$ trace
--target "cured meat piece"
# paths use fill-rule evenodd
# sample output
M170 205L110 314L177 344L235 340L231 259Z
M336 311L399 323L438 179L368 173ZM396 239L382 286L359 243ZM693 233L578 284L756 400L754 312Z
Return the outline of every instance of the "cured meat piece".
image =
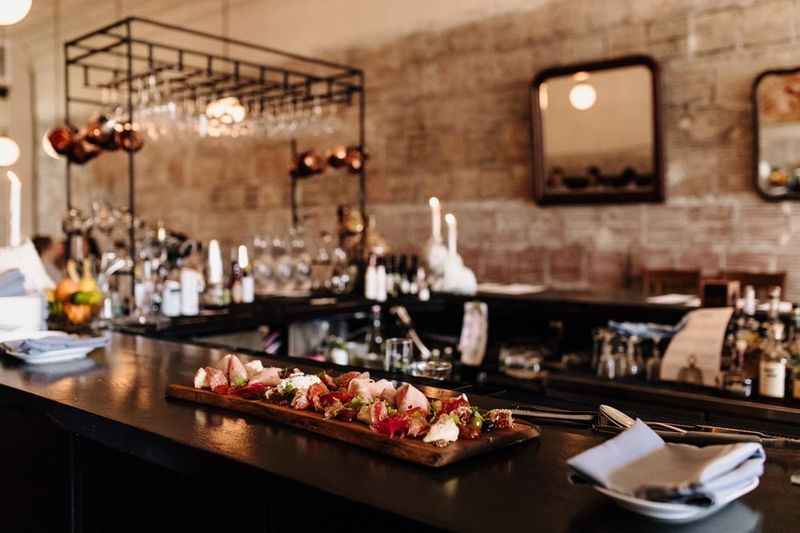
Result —
M215 364L215 367L222 371L227 373L227 371L230 359L235 356L231 354L226 354L222 359Z
M450 413L464 406L469 407L470 405L467 396L464 394L462 394L456 398L446 399L442 401L441 412L444 413Z
M228 360L227 374L229 385L233 387L240 387L246 385L248 382L248 373L244 365L239 358L233 355Z
M391 403L394 403L396 392L393 384L389 381L385 379L380 380L369 384L368 389L372 398L381 398L385 399Z
M266 390L266 386L262 383L252 383L235 390L235 394L244 398L253 400L261 398L264 394Z
M228 381L231 386L242 386L248 383L248 373L240 359L235 354L227 354L214 366L224 372Z
M204 367L200 367L197 371L195 375L193 383L194 383L194 387L200 389L209 387L208 380L208 375Z
M328 388L330 390L337 388L336 382L335 382L334 378L330 376L327 372L323 372L319 374L321 380Z
M369 379L369 372L354 372L348 372L334 379L335 383L338 388L342 388L347 389L350 383L353 379L360 378L364 378Z
M410 424L408 418L405 414L397 413L386 417L373 425L373 431L387 435L391 438L403 438L408 432Z
M333 400L325 403L323 414L324 418L328 419L336 417L344 408L343 403L337 398L333 398Z
M398 388L395 397L395 404L400 412L405 412L417 408L427 415L430 411L430 406L428 400L423 393L411 385L407 383Z
M388 416L388 411L385 402L380 400L371 404L369 408L369 424L373 426L384 419Z
M249 382L251 384L258 383L262 383L267 386L276 386L281 380L279 375L280 371L280 368L270 367L264 369L260 372L251 378Z
M229 394L230 390L230 389L229 385L225 384L226 385L220 385L211 389L215 394L225 395Z
M254 360L245 364L245 368L247 372L248 378L249 380L261 372L264 368L262 362L259 360Z
M317 383L310 386L307 392L308 399L313 405L315 410L319 412L324 411L324 407L320 399L321 396L327 394L329 391L328 387L323 383Z
M424 436L429 431L430 425L426 417L426 415L419 410L413 410L406 413L409 421L409 425L407 433L408 436L418 438Z
M372 401L373 397L371 386L374 382L370 378L356 377L350 381L346 391L354 396L360 396L368 402Z
M226 376L223 371L213 367L206 367L205 369L207 376L207 386L213 390L222 385L228 385L228 381Z
M307 410L311 405L308 399L307 395L307 391L303 390L297 390L290 404L293 409L300 410Z

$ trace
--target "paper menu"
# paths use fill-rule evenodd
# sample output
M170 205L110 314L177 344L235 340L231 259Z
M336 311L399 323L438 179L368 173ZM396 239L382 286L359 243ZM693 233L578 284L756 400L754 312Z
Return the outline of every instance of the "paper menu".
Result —
M685 326L672 338L662 362L660 376L661 380L678 381L709 386L717 386L721 377L721 358L726 329L733 313L733 308L708 308L691 311L687 316Z

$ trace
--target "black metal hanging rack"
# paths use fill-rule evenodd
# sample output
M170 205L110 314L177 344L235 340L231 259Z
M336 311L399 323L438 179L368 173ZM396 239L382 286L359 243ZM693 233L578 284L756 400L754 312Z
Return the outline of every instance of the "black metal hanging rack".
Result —
M126 101L122 102L129 124L136 124L133 95L139 83L155 75L159 85L167 84L172 96L209 100L232 96L251 109L263 110L267 106L287 103L297 106L357 105L357 143L362 152L366 153L365 114L366 109L364 72L357 68L222 36L138 17L128 17L66 42L64 46L65 106L65 122L70 125L74 105L102 108L110 106L96 95L104 89L118 89L126 92ZM129 232L131 258L135 258L135 155L132 151L128 157L128 207L131 217ZM362 164L359 174L359 191L358 206L363 220L367 221L366 204L366 170ZM297 180L292 177L292 224L298 224ZM73 208L71 163L67 161L66 192L68 209ZM79 87L73 87L70 79L78 73ZM292 151L296 151L296 139L291 139ZM234 47L241 56L228 53ZM199 47L185 47L187 41Z

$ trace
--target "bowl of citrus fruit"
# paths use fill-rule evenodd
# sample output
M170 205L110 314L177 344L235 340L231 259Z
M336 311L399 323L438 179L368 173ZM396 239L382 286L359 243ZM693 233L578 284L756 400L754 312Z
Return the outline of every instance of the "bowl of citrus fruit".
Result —
M88 324L94 317L100 309L104 300L104 296L92 274L91 262L87 259L83 263L82 273L78 275L77 264L74 260L67 261L67 276L59 282L54 291L49 294L49 305L50 315L57 318L64 317L70 324L78 326Z

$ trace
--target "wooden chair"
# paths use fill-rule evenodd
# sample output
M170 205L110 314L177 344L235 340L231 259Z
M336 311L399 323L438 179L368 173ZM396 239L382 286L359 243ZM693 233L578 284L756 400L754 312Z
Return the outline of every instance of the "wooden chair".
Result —
M737 271L721 271L718 277L722 279L739 282L742 295L746 286L750 285L754 287L756 292L756 298L760 300L767 300L769 297L768 293L771 288L776 286L781 288L781 294L785 295L786 272L767 273L763 272Z
M642 276L643 291L647 296L671 293L688 294L699 294L701 279L701 270L663 269L644 269Z

